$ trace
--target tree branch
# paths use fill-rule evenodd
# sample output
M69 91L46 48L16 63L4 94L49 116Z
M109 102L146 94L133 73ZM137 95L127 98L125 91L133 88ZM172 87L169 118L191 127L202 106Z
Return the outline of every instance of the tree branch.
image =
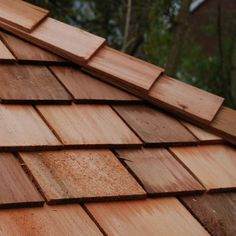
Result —
M180 59L182 48L184 41L186 29L188 27L189 9L191 2L191 0L182 0L182 2L179 13L177 17L177 20L173 37L172 45L169 54L166 67L166 72L168 75L175 76L177 72L177 67L180 60Z
M126 51L127 47L129 34L130 24L131 19L132 5L132 0L127 0L127 4L126 19L125 28L124 33L123 44L121 49L123 52Z

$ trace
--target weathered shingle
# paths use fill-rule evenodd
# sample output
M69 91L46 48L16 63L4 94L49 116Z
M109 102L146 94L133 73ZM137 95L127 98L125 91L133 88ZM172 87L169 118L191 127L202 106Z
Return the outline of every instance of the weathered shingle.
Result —
M48 17L38 24L39 15L35 14L32 19L26 17L39 10L47 17L47 11L42 10L23 1L16 0L0 1L6 7L0 9L0 22L1 33L0 50L0 103L12 103L12 105L0 105L0 152L0 164L1 172L0 207L22 207L42 206L43 200L37 191L43 196L48 204L80 202L82 205L46 206L40 208L0 210L0 234L11 235L98 235L102 233L111 235L209 235L206 230L214 236L223 234L234 235L234 225L235 205L234 192L236 188L235 161L235 148L226 143L219 145L205 145L227 141L236 144L235 111L222 106L223 98L163 75L164 69L105 46L105 39L68 25ZM1 20L9 12L14 17L11 22ZM229 191L230 193L208 194L204 191ZM102 201L102 203L84 205L86 201ZM19 7L13 12L17 5L24 6L24 14L20 14L23 8ZM206 132L208 130L221 136L223 139ZM137 201L132 199L147 198L148 200ZM120 200L120 202L107 203L114 200ZM195 192L201 194L196 197Z
M47 200L51 204L55 203L93 201L127 199L144 198L146 194L142 188L121 164L111 152L107 150L79 150L77 151L61 151L53 152L31 153L20 153L21 157L32 175L35 179Z
M194 215L201 223L212 235L217 236L227 235L228 236L234 236L236 231L236 193L222 193L220 194L205 194L201 196L197 195L186 197L182 197L181 200L183 203Z
M155 196L177 195L186 194L197 192L203 192L204 190L203 186L164 148L143 148L145 149L125 150L117 150L119 158L123 159L125 163L141 182L145 189L150 195Z
M175 145L179 145L183 144L184 145L198 143L198 141L179 121L172 117L162 112L152 108L146 105L132 105L128 106L124 105L125 106L114 106L114 108L117 112L125 121L139 136L146 145L160 146Z
M0 98L2 103L25 104L23 103L32 104L42 104L49 103L54 104L68 104L72 102L72 98L69 94L53 75L45 66L25 65L14 65L0 65L0 88L1 86L0 94Z
M0 196L0 208L4 208L8 207L12 208L17 207L27 207L32 206L30 207L42 206L44 202L43 198L41 196L33 184L28 178L21 167L20 162L10 153L0 153L0 187L1 191Z

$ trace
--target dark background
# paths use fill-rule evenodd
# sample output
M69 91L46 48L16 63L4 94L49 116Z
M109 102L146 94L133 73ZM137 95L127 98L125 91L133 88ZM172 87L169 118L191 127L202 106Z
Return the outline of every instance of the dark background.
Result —
M236 107L236 0L138 0L28 0L30 2L50 10L50 15L55 18L65 22L82 28L93 33L106 38L110 46L126 52L155 64L166 68L168 74L176 78L224 97L225 97L227 106Z

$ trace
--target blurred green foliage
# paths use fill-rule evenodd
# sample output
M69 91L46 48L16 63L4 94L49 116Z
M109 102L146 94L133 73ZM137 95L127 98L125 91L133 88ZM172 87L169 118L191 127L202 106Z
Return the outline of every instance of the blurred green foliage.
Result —
M114 0L28 0L30 2L48 9L52 17L65 22L77 26L106 38L111 46L118 49L125 48L126 52L149 61L165 68L171 45L175 42L173 31L176 26L176 18L181 4L181 0ZM187 34L179 61L177 70L175 76L180 79L196 86L217 94L226 98L227 105L236 107L236 80L235 76L236 44L236 18L234 13L225 13L224 10L217 12L221 15L214 15L213 19L201 26L203 31L213 39L212 44L215 44L215 50L209 54L205 52L203 45L191 35L191 27ZM129 29L128 41L124 48L124 34L126 25L128 1L132 4ZM213 0L220 4L224 1Z

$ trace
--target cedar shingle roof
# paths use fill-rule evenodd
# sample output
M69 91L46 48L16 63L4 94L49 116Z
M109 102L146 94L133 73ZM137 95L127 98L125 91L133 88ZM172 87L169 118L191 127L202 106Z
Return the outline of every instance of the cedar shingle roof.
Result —
M0 178L0 230L3 235L167 235L236 235L236 174L236 125L236 111L223 106L223 98L176 80L165 75L166 70L107 47L104 39L47 17L47 11L18 0L0 1ZM27 16L20 13L27 10Z

